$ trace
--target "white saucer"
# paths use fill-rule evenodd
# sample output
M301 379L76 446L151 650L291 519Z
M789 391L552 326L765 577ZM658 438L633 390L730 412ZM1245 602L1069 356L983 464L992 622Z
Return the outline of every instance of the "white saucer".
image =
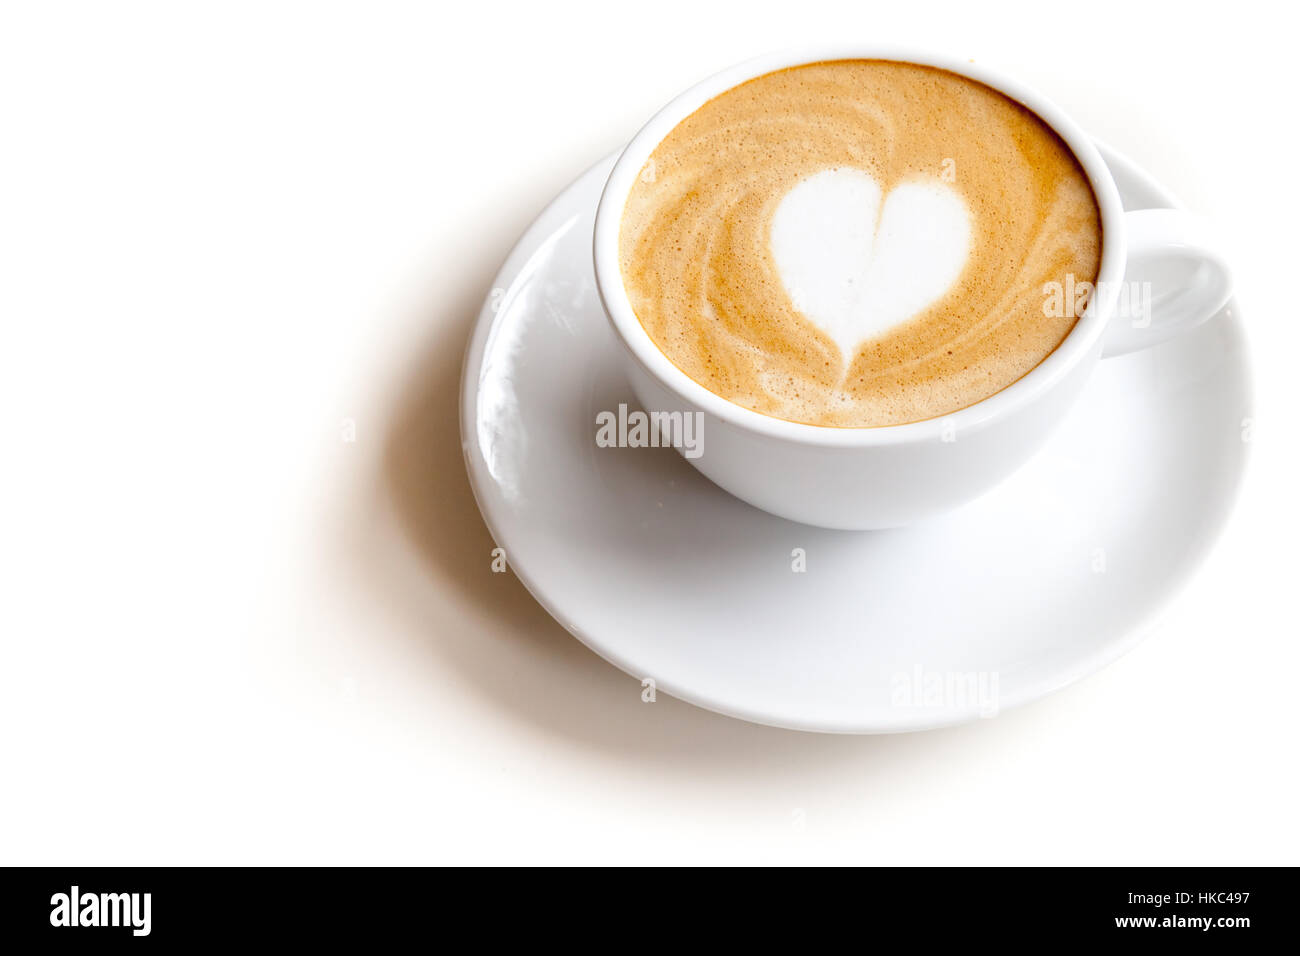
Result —
M894 532L834 532L770 517L713 486L670 449L597 448L596 413L636 404L622 376L617 345L596 297L591 262L592 216L613 156L584 173L545 210L510 253L470 340L462 385L462 435L471 483L488 526L515 573L543 606L580 641L639 680L653 680L657 691L738 718L795 729L861 733L915 730L954 724L1037 698L1097 670L1135 645L1147 620L1172 597L1206 554L1229 514L1244 466L1251 391L1245 342L1234 302L1200 329L1152 350L1104 361L1070 416L1037 457L994 492L945 517ZM1102 147L1128 209L1175 205L1162 188L1127 160ZM806 572L792 571L794 549L804 549Z

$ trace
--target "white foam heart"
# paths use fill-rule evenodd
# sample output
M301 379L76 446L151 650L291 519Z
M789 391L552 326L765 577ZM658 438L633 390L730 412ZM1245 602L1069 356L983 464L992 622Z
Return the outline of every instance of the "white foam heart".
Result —
M885 196L873 176L854 168L822 171L797 184L781 201L771 223L770 247L783 282L795 308L825 331L839 346L847 363L860 344L914 317L947 292L963 270L969 253L971 227L969 211L960 195L941 180L902 183Z

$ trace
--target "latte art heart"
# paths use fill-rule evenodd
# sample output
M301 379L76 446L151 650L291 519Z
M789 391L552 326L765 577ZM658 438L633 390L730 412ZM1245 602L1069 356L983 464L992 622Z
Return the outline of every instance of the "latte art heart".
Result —
M882 199L882 189L870 174L856 169L824 170L800 182L784 196L771 221L770 248L780 276L795 308L818 326L839 346L846 366L859 346L916 316L944 296L959 277L968 260L971 236L970 214L962 197L945 182L921 180L900 184Z

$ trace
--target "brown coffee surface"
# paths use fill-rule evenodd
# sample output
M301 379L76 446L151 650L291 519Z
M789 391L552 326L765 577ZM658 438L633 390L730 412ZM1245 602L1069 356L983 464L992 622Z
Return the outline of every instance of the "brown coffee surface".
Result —
M760 76L711 100L673 129L654 151L627 200L620 229L620 267L634 313L660 350L691 378L729 401L769 416L816 425L866 427L912 422L949 414L1003 390L1043 361L1069 333L1077 320L1071 309L1047 309L1046 284L1096 282L1102 243L1098 205L1083 170L1065 143L1033 112L984 84L935 68L889 61L844 60L798 67ZM784 195L817 172L841 169L861 170L873 176L886 195L899 183L942 181L962 197L970 213L969 254L959 276L938 300L845 355L829 335L794 306L770 249L771 220Z

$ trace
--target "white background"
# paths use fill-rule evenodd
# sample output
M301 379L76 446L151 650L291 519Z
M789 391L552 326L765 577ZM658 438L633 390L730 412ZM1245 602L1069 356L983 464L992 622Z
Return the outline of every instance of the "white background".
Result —
M1297 152L1293 38L1266 5L921 3L605 1L507 4L277 3L4 4L0 13L0 390L3 412L0 528L0 863L444 862L1293 863L1297 860L1296 382ZM586 651L537 607L512 577L488 572L489 540L464 477L456 414L459 366L470 324L511 244L543 204L684 86L738 59L801 41L852 38L924 45L980 58L1035 85L1216 223L1233 254L1257 378L1256 442L1238 509L1213 555L1139 648L1107 670L1046 700L961 729L892 738L823 737L754 727L665 699L643 705L638 684ZM356 420L357 442L341 442L342 420Z

